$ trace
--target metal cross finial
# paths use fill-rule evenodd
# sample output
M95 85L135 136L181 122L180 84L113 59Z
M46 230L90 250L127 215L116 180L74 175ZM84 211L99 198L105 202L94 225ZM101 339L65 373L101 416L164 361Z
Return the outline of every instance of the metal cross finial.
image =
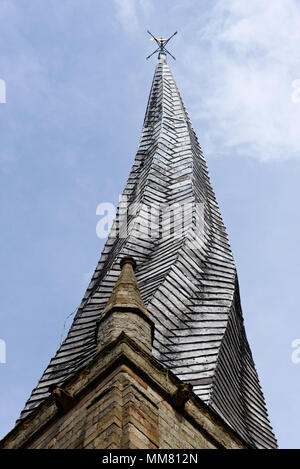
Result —
M148 59L157 52L159 52L159 54L163 54L166 55L166 53L170 55L174 60L176 60L174 56L165 48L166 45L170 40L172 38L177 34L177 31L171 36L168 38L160 38L154 37L154 36L149 30L147 31L151 37L150 40L152 40L156 42L158 46L158 48L146 58L146 60Z

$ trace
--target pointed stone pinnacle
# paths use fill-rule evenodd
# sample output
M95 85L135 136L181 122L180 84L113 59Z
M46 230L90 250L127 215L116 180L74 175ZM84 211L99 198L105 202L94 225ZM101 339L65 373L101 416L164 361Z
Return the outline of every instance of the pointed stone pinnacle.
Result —
M111 295L103 312L103 315L113 308L121 307L122 309L127 308L138 308L142 312L148 315L148 313L140 294L140 292L136 278L134 272L136 265L135 261L131 256L126 256L120 261L121 272L117 281L114 287Z

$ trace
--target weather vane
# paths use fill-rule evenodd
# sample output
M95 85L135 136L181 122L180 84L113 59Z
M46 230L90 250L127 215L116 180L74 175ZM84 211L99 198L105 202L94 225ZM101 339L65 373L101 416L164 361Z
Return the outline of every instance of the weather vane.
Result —
M146 58L146 60L148 59L157 52L166 55L166 53L170 55L175 61L176 59L165 47L168 42L177 34L177 31L171 36L168 38L160 38L154 37L154 36L149 30L147 31L151 37L150 40L157 42L158 48Z

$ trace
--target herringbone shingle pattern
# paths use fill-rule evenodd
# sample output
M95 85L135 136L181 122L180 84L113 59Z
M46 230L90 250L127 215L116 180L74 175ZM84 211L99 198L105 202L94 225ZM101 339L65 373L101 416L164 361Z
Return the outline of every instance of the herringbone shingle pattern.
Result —
M141 139L115 222L91 281L67 337L48 366L21 414L21 419L27 415L49 395L48 387L53 384L61 384L88 361L96 352L96 323L107 302L120 272L119 260L126 255L133 256L137 262L136 275L143 300L155 325L154 356L182 380L191 383L196 394L219 413L251 446L261 448L276 448L276 441L268 416L263 396L245 333L240 303L236 270L226 232L209 178L207 166L174 79L163 55L161 55L155 73L148 103ZM128 218L124 218L126 199L130 208ZM151 216L151 231L146 233L145 226Z

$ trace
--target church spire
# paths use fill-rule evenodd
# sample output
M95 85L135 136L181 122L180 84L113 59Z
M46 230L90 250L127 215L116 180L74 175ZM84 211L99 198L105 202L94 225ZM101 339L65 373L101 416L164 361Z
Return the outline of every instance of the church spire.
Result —
M264 399L244 328L236 270L225 228L211 184L205 160L171 71L160 50L160 59L156 67L137 153L124 191L121 204L125 203L128 216L124 220L120 209L88 288L67 337L48 366L21 414L21 420L31 413L49 394L49 386L60 386L97 354L97 327L111 306L122 303L122 292L126 275L131 279L128 283L132 300L155 324L152 352L154 357L182 381L193 386L193 391L204 402L218 413L250 446L258 448L276 448L276 441L268 416ZM140 299L132 275L132 263L127 260L120 278L120 260L130 255L138 261L135 274L140 290Z

